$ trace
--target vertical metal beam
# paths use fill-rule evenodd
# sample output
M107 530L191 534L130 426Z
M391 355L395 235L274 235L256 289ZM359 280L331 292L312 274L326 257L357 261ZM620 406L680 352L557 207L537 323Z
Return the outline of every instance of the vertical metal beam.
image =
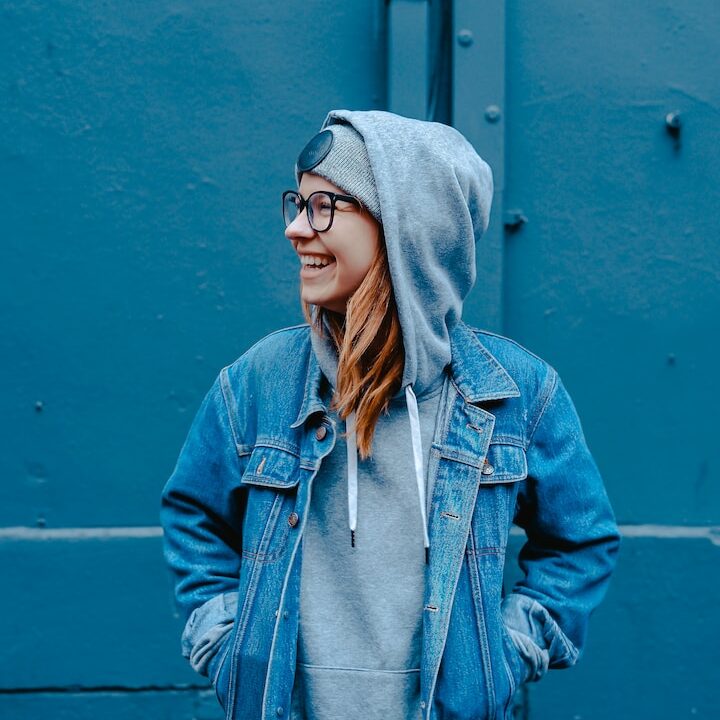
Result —
M464 314L468 322L497 331L502 331L503 315L502 285L504 232L503 221L505 102L505 0L454 0L453 27L453 125L463 133L492 168L495 186L490 226L477 248L477 260L478 274L475 288L466 301Z
M429 0L428 13L429 17L428 44L428 101L427 120L441 122L447 124L452 124L452 72L453 40L452 32L453 18L453 3L448 0Z
M390 0L388 7L388 110L402 115L425 120L427 111L429 82L428 77L428 35L429 29L428 0Z

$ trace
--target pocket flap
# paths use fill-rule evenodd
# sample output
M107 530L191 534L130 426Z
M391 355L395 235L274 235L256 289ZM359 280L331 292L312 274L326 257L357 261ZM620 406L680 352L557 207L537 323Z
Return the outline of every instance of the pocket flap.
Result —
M508 483L520 481L527 477L527 460L525 451L521 446L499 443L490 443L486 458L486 462L481 471L480 478L480 483Z
M241 484L257 485L265 487L288 488L298 485L300 477L300 458L293 453L276 447L258 445L253 449L241 480Z

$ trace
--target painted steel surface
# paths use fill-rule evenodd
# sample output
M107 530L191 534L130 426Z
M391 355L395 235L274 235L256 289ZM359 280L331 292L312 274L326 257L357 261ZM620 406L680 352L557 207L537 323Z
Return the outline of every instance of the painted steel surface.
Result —
M720 465L717 460L714 406L720 398L720 379L715 362L720 316L720 262L715 215L720 204L720 86L711 67L720 39L720 5L698 0L675 6L652 2L602 8L586 2L572 6L555 0L546 4L508 4L506 206L521 209L528 221L506 242L504 307L505 331L557 365L574 394L622 522L701 525L720 524ZM667 126L666 117L679 111L680 131Z
M0 552L16 578L0 598L0 634L12 641L0 664L0 717L33 718L53 712L72 717L220 717L213 697L179 658L179 619L174 617L157 534L157 498L204 392L217 371L269 330L300 321L296 262L282 234L279 193L293 184L292 160L332 107L390 108L389 79L402 91L419 85L411 59L426 42L428 83L432 116L461 123L482 156L504 158L494 172L504 195L496 196L486 256L477 265L486 285L467 300L465 320L512 336L557 366L573 396L627 538L616 579L591 628L587 655L577 668L549 676L518 699L518 712L534 720L709 717L714 710L711 651L720 638L716 617L720 503L713 409L720 390L713 363L720 310L720 262L714 220L720 197L719 91L713 62L720 35L720 6L711 0L676 3L452 3L451 14L428 1L429 21L409 3L396 14L401 35L391 42L384 1L272 4L247 2L122 4L9 1L0 14L0 300L4 370L0 379L4 448L0 468Z

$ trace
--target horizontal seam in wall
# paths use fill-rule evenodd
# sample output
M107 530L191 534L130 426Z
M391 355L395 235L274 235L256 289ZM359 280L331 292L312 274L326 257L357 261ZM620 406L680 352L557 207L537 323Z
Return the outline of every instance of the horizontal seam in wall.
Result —
M140 538L160 537L164 534L161 526L135 527L110 527L38 528L17 526L0 528L0 540L74 540L97 539L117 539Z
M96 527L74 528L37 528L21 526L0 528L0 540L73 540L96 539L120 539L160 537L164 534L161 526L130 527ZM621 536L633 538L688 539L706 539L720 546L720 526L686 526L649 524L619 525ZM513 525L511 532L512 536L523 536L525 531Z
M687 526L648 524L638 524L636 525L620 525L619 529L622 537L635 538L678 539L705 539L720 547L720 526ZM513 526L511 530L511 535L518 536L524 536L524 532L521 528Z
M63 686L41 686L30 688L6 688L0 689L0 696L13 695L61 694L66 695L98 693L148 693L159 692L212 691L212 686L200 684L184 684L182 685L152 685L135 687L119 685L97 686L83 686L79 685Z

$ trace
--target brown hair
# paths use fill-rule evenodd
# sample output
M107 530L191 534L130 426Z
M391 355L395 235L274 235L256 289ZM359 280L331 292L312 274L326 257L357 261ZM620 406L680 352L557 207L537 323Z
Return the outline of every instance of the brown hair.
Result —
M309 303L302 301L303 313L312 331L324 336L323 319L326 318L332 339L339 352L337 386L330 407L344 421L353 409L356 413L356 437L361 459L367 459L371 454L372 440L376 423L381 413L386 411L390 398L399 390L404 366L404 348L396 304L393 292L384 238L381 233L379 249L363 281L348 301L345 315L339 314L318 305L314 323Z

